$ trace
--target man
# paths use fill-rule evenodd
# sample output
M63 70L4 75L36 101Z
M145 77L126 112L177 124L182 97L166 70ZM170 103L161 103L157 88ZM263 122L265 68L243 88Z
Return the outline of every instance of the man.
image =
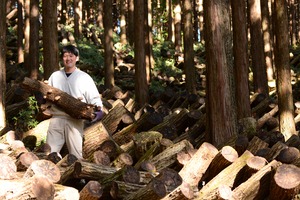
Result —
M55 72L50 76L48 81L49 85L59 89L80 100L86 103L95 105L96 110L95 117L92 122L100 120L103 115L102 109L103 105L97 88L92 78L86 73L80 70L75 66L79 58L79 51L74 45L68 45L63 48L61 54L64 68ZM82 159L83 132L84 122L83 120L73 118L55 105L51 105L51 111L52 117L48 129L46 143L50 145L51 149L51 152L60 152L65 142L66 143L69 153L75 155L78 159Z

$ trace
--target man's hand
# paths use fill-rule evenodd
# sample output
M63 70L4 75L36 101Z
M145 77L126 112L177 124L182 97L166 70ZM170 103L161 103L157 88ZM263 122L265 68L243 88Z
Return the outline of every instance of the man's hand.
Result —
M91 121L93 123L98 121L102 119L103 115L103 112L100 110L101 111L97 111L93 114L95 114L95 118Z

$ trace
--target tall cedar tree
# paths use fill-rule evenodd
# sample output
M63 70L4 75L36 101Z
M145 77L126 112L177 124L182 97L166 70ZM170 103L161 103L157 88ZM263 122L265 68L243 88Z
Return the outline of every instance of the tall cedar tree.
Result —
M43 64L44 70L44 79L48 79L52 73L53 72L59 69L58 45L57 24L57 0L47 1L48 0L43 0L42 7L43 13L42 11L43 21L42 25L43 35L43 54L44 60Z
M30 35L29 39L30 43L29 49L30 77L30 78L34 79L38 79L39 69L39 30L40 26L39 17L39 0L30 0Z
M261 11L260 0L249 0L248 3L248 7L250 14L250 26L251 54L252 66L253 74L254 92L265 94L267 97L269 94L268 89L268 85L266 69L265 61L264 56L264 47L262 30Z
M105 87L111 90L114 86L114 72L113 53L113 25L112 6L112 0L105 0L104 3L104 11L105 9L104 16L104 36L105 38L104 43L104 47L105 71Z
M22 37L24 36L23 29L24 28L23 21L23 9L24 1L22 0L18 0L17 5L17 18L21 20L18 20L17 23L17 42L18 54L17 63L21 63L24 62L23 41L24 38Z
M224 143L237 134L237 127L236 108L234 100L235 96L233 75L232 44L232 39L230 27L230 9L227 0L204 0L204 21L206 25L205 32L205 47L206 51L207 73L206 99L207 127L206 137L208 141L217 146Z
M77 41L81 36L82 34L82 0L75 0L73 1L74 17L74 36Z
M249 83L248 79L249 69L248 43L247 36L247 29L246 6L246 2L242 0L231 0L232 10L232 15L233 37L233 43L234 65L234 71L236 83L236 92L237 114L237 118L239 119L251 116L250 99L249 94Z
M186 77L186 87L187 91L191 94L196 94L196 72L194 62L194 51L193 47L194 41L192 18L192 12L193 12L191 0L184 0L183 3L183 15L184 29L183 33L184 41L184 70Z
M6 81L6 2L7 1L3 0L1 1L0 2L0 34L1 32L0 39L0 71L0 78L1 90L0 88L1 93L0 98L1 102L0 107L0 130L2 130L6 125L5 106L5 101Z
M284 136L286 140L290 138L293 134L296 134L294 119L294 115L293 98L292 92L291 77L289 61L289 38L287 33L288 31L287 5L285 0L275 0L275 36L276 40L275 47L275 63L277 71L277 90L278 96L279 118L279 125L280 131Z
M142 106L148 103L149 98L148 95L148 89L147 78L145 62L145 53L146 55L145 48L145 9L143 9L146 2L146 0L135 0L134 3L134 8L142 8L140 9L134 9L135 29L135 40L134 44L135 62L135 90L136 100L139 105Z

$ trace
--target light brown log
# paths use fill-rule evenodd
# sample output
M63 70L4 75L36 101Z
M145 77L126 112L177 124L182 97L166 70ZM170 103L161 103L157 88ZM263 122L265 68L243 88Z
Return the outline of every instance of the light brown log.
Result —
M32 178L32 182L31 189L34 195L37 199L48 199L46 200L54 199L55 192L55 188L53 182L43 175L34 175Z
M17 177L16 171L17 173L17 167L14 160L10 157L9 156L4 154L0 154L0 161L1 165L0 170L0 179L13 179Z
M100 145L100 144L106 140L110 139L111 137L107 130L101 121L99 122L94 124L90 126L84 130L84 134L83 151L83 157L86 159L91 159L93 154L97 149Z
M195 199L201 200L206 199L214 199L218 197L216 197L217 191L219 186L224 185L231 187L233 186L235 178L242 168L246 165L246 161L251 157L253 157L253 155L250 151L246 150L236 161L227 167L223 170L216 176L210 181L201 188Z
M33 161L38 160L40 159L32 152L26 152L22 154L18 157L18 158L16 162L17 170L19 171L23 171L27 170L27 169L31 164Z
M218 149L211 144L206 142L204 142L193 156L184 166L180 171L179 174L182 177L183 181L187 183L192 186L196 186L206 171L210 164L214 158L218 153Z
M297 167L293 165L289 164L283 164L277 168L276 172L270 186L270 194L269 199L272 200L293 199L298 193L299 195L300 183L300 169Z
M33 161L26 171L23 177L24 178L29 178L34 176L35 175L43 175L45 176L54 183L57 183L60 179L61 177L60 170L53 162L46 160L36 160L34 161Z
M268 196L269 191L269 187L270 181L272 177L272 171L276 169L277 167L281 165L281 163L275 160L274 160L268 164L261 169L250 177L247 181L241 184L236 188L233 190L232 195L232 199L237 200L245 199L249 200L254 199L262 199Z

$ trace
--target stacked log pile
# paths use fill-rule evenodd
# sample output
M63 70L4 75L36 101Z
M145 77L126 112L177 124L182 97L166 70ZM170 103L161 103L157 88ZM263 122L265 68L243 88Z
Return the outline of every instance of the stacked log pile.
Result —
M84 134L85 138L83 146L84 154L84 160L79 160L67 152L60 157L55 153L50 153L49 148L46 143L31 150L20 140L16 139L12 131L6 132L0 139L1 143L0 150L0 199L82 199L162 199L167 200L186 199L296 199L299 192L300 182L300 138L295 135L286 142L277 129L276 119L277 105L268 98L258 102L253 101L253 117L243 119L239 123L240 127L238 135L230 139L227 143L217 147L205 141L205 111L201 98L196 98L180 95L173 95L173 98L162 97L152 104L136 109L134 101L130 96L118 89L112 91L106 91L102 95L106 113L102 120L93 124L87 124ZM24 134L24 138L44 134L48 124L46 119L41 127Z

